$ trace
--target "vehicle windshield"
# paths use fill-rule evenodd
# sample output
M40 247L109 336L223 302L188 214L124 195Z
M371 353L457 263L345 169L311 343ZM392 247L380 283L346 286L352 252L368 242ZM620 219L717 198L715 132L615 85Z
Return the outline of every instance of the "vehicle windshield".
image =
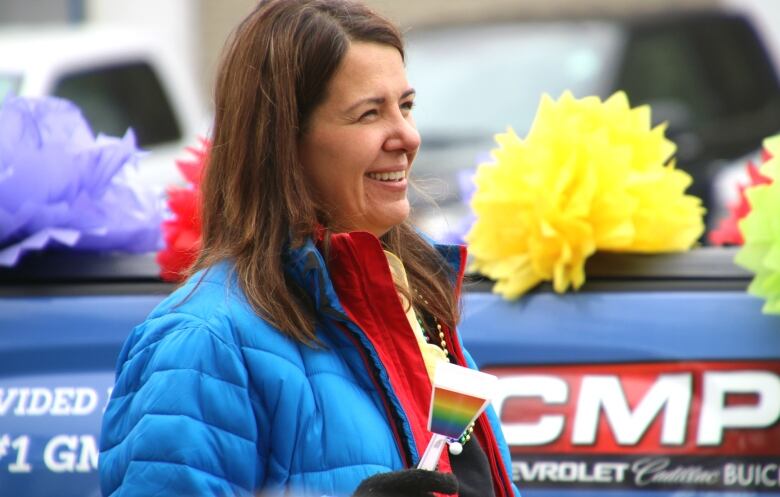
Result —
M21 77L17 75L11 74L0 73L0 103L2 103L8 95L13 94L18 94L21 83Z
M436 240L458 241L449 234L458 231L458 226L468 221L467 193L470 175L478 163L483 162L494 145L493 136L511 126L522 138L526 135L535 115L542 94L547 93L556 99L567 89L579 98L590 95L606 97L613 89L621 47L625 45L626 31L615 24L604 21L560 21L521 22L412 31L408 33L406 55L408 79L417 92L414 117L422 138L422 146L415 160L414 171L416 189L409 191L413 207L412 222Z
M571 90L575 96L600 95L609 90L606 86L622 33L616 25L603 22L561 22L479 25L417 32L411 31L407 37L407 70L410 83L417 91L415 119L424 140L450 140L491 136L510 125L519 133L524 133L530 126L541 96L545 92L556 98L565 90Z

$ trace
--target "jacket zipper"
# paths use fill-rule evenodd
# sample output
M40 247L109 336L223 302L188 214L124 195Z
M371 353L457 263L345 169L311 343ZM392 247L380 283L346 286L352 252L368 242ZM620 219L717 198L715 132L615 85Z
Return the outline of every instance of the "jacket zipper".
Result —
M405 443L406 437L403 436L402 421L390 402L388 389L384 387L383 383L380 379L380 373L379 369L370 356L369 352L357 336L357 332L350 329L352 323L349 317L339 314L345 320L341 325L346 333L348 338L355 346L359 352L368 372L372 382L379 393L387 416L390 421L393 435L406 468L411 468L413 459L412 451L408 443Z

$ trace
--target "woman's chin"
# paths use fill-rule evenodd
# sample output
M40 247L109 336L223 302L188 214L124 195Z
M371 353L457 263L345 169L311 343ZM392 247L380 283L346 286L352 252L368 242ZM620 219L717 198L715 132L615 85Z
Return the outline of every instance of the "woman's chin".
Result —
M392 229L392 228L401 224L409 217L410 211L409 201L405 199L402 201L394 202L389 205L377 206L375 210L367 217L365 226L359 230L371 232L378 237L380 237Z

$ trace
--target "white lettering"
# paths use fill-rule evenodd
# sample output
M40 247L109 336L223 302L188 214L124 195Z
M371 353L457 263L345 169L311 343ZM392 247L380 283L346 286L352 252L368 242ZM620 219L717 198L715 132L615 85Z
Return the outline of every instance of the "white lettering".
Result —
M773 463L764 465L760 464L732 463L724 464L723 484L728 486L751 487L755 486L774 487L780 486L780 465Z
M49 470L56 473L69 472L73 472L75 468L76 458L75 452L78 445L78 437L74 435L58 435L51 439L47 444L44 451L44 463Z
M98 395L92 388L75 388L75 397L71 413L73 416L87 415L93 412L96 408L98 404Z
M13 404L15 400L18 396L18 390L14 388L7 390L0 388L0 416L6 415L5 414Z
M703 393L697 443L705 446L721 444L725 428L761 428L773 425L780 416L780 379L775 373L763 371L740 371L738 372L706 372L703 376ZM726 406L726 396L730 393L743 393L758 395L758 404L747 406Z
M638 442L662 410L664 414L661 436L661 443L679 445L684 443L687 418L691 399L692 377L690 373L661 374L632 412L627 401L619 379L615 376L599 375L583 375L572 437L572 444L591 445L595 443L599 420L602 408L618 444L623 445L634 445Z
M11 473L28 473L32 470L31 466L27 461L27 457L29 450L30 440L28 436L20 436L13 440L10 446L17 451L16 461L8 466L8 471Z
M99 452L97 446L97 444L94 437L90 435L83 435L79 438L81 445L81 449L78 461L78 463L75 468L77 472L88 472L97 469Z
M519 477L520 481L530 482L535 481L542 482L546 481L555 482L575 482L586 483L597 482L602 483L623 482L627 471L629 467L629 463L598 462L592 465L585 462L565 461L561 462L551 461L539 461L531 463L520 461L513 464L514 470Z
M28 416L38 416L46 414L51 408L53 400L53 395L48 389L42 388L32 388L30 391L30 400L24 414Z
M764 486L778 486L780 482L780 478L776 476L773 478L769 477L774 473L776 475L779 473L777 464L767 464L760 472L760 480Z
M542 471L541 482L546 480L551 481L557 481L558 464L554 462L547 462L545 463L541 463L543 467Z
M671 461L667 458L645 458L634 462L632 469L634 473L635 484L640 487L651 484L684 485L702 484L709 485L715 485L720 479L720 470L708 470L700 466L682 466L670 467Z
M73 388L63 387L65 388L54 388L54 401L51 407L50 414L54 416L65 416L69 414L72 403L72 399L75 395L75 389Z
M526 462L520 462L516 464L518 470L520 481L537 481L541 472L541 468L538 463L530 464Z
M96 469L98 462L98 447L93 435L63 435L54 436L47 444L44 450L44 463L49 470L56 473L75 472L86 473Z
M506 400L513 397L539 397L547 404L557 405L564 404L568 399L568 386L566 382L558 377L546 375L521 375L517 376L506 376L499 378L493 403L496 412L501 416L502 409ZM547 444L556 440L563 431L565 419L564 415L543 415L534 423L502 423L504 435L509 445L535 446Z
M98 394L94 389L87 387L57 387L52 389L42 387L26 388L20 388L0 389L0 417L9 413L18 416L41 416L45 415L60 416L83 416L91 414L96 410L99 402Z
M577 481L578 471L578 464L574 462L562 462L559 466L558 477L560 481L567 482L573 482Z
M27 398L29 397L30 393L29 388L23 388L18 390L19 394L18 393L19 398L16 409L14 410L14 414L18 416L26 414L24 408L27 402Z

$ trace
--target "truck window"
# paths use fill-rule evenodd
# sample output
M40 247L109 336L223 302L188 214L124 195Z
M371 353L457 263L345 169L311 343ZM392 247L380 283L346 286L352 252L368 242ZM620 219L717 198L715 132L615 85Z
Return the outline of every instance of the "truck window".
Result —
M721 100L720 112L723 118L734 118L741 114L759 111L768 104L776 103L780 95L780 85L767 53L750 25L738 17L724 17L695 25L691 33L711 77L711 84Z
M624 54L624 64L616 87L625 90L634 102L651 104L658 118L670 121L670 132L692 131L701 142L700 150L710 155L710 159L735 157L752 151L762 139L780 129L780 85L767 54L750 25L742 17L719 15L683 18L675 21L642 24L634 31ZM737 128L743 131L735 132L736 122L742 123Z
M578 97L602 93L605 76L622 41L620 28L608 22L557 22L502 23L409 31L407 56L409 79L418 91L419 99L415 121L426 140L457 142L462 139L488 138L510 125L519 133L525 134L531 125L542 94L547 93L557 98L567 89Z
M122 136L130 126L135 131L139 146L150 146L180 140L182 132L172 110L170 102L153 69L145 61L107 66L70 74L60 79L54 87L53 95L71 100L79 106L95 132L116 136Z
M671 126L696 126L704 120L712 119L717 112L718 96L713 92L702 60L692 45L688 34L677 28L638 32L632 37L625 50L622 72L617 82L618 88L623 89L636 104L647 103L655 107L660 104L663 112L676 113L678 118L688 122L671 122Z
M634 26L622 58L623 62L615 87L625 90L634 104L649 104L652 109L654 122L669 122L667 136L678 145L676 154L678 166L691 174L694 180L687 192L702 199L710 216L714 206L712 178L716 176L722 160L734 160L757 149L764 138L780 131L780 86L766 51L750 25L742 17L717 14L647 21Z

